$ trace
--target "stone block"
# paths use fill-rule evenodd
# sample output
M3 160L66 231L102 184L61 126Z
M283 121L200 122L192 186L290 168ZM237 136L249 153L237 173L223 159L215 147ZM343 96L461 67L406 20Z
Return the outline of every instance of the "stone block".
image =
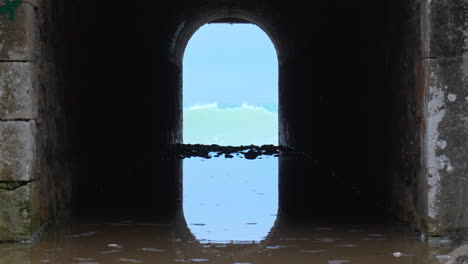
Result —
M423 10L425 13L422 20L423 40L424 44L423 53L423 57L433 57L437 58L452 57L458 57L462 56L463 52L468 49L468 17L466 14L466 5L465 0L440 0L436 1L423 1Z
M20 184L19 186L14 184L7 184L0 182L0 241L18 241L30 239L33 234L39 227L38 212L39 214L37 199L38 201L39 190L37 182L25 182Z
M0 63L0 120L10 119L35 119L37 115L37 102L36 93L37 77L35 63L11 62L7 63Z
M35 59L37 50L38 37L38 33L36 17L34 6L25 2L16 7L13 5L10 12L6 14L0 14L0 61L31 61ZM0 1L0 7L3 2L4 1Z
M35 122L31 121L27 122L23 121L0 121L0 181L29 181L34 178L34 170L36 146L36 137L35 139L36 129Z
M468 108L464 78L464 58L456 57L449 59L433 59L425 61L426 88L425 95L426 102L424 146L425 158L425 168L428 186L428 229L429 235L437 236L449 234L457 230L461 230L468 226L468 201L465 194L468 190L468 133Z

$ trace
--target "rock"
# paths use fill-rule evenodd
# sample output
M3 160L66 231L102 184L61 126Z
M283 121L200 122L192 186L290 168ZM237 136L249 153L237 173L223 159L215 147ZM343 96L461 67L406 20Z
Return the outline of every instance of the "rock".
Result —
M444 264L468 264L468 244L465 244L454 250L450 253L450 260Z

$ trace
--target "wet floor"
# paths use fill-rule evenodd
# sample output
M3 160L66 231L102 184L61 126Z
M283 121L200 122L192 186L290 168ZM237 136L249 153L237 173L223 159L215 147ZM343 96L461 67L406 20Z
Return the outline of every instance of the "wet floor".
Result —
M291 226L278 224L265 240L259 242L225 243L201 243L195 239L182 218L172 223L166 223L129 219L115 219L107 221L87 220L78 221L72 224L62 225L49 233L39 241L31 244L0 244L0 263L22 263L98 264L125 263L200 263L238 264L242 263L263 264L287 263L296 264L319 263L330 264L350 263L373 264L378 263L382 264L399 263L424 264L441 263L445 256L455 245L430 245L420 242L418 233L405 232L403 227L386 225L326 224L301 226L297 225Z
M264 157L255 161L236 159L210 159L194 159L184 161L184 203L174 217L169 220L132 217L128 215L80 218L48 230L46 235L31 244L11 243L0 244L0 264L37 264L46 263L69 264L155 263L269 264L341 264L347 263L374 264L429 264L444 263L447 254L462 242L453 243L448 241L440 240L430 243L422 243L420 234L408 231L405 226L392 222L371 219L349 220L340 217L326 220L310 220L306 222L292 222L278 212L278 200L277 159Z

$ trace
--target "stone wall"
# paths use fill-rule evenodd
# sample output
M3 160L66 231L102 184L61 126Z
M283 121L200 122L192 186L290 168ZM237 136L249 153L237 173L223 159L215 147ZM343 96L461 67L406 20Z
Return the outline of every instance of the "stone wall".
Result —
M26 0L7 2L0 1L0 8L8 9L8 13L0 15L0 241L29 239L46 224L57 219L59 215L66 215L71 194L70 182L70 167L65 128L65 116L62 108L63 100L63 84L60 59L61 51L58 44L61 40L60 20L63 16L59 2Z
M426 225L427 203L426 180L423 174L422 153L422 130L424 126L424 90L425 84L418 67L421 60L421 23L424 10L421 1L389 1L388 6L385 42L386 57L384 86L388 92L390 115L387 129L390 133L388 139L391 151L383 170L385 176L386 194L389 198L387 206L394 215L420 230L424 230Z
M388 89L392 91L391 98L393 115L391 124L392 138L392 156L387 171L394 175L387 177L391 197L389 207L402 219L432 236L448 235L458 233L466 233L467 222L468 199L466 195L467 184L468 132L466 117L468 115L466 73L467 13L468 3L464 1L394 1L390 3L387 30L387 79Z
M425 104L425 122L423 132L424 173L427 178L428 206L428 232L432 235L444 235L454 233L468 233L468 109L468 2L463 0L448 1L444 0L437 1L423 1L422 6L424 12L422 23L422 58L419 65L425 84L424 94Z

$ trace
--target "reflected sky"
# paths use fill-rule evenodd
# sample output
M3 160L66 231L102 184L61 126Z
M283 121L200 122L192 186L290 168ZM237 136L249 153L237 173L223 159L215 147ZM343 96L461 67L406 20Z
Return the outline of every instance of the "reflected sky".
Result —
M230 159L220 158L205 159L199 158L185 159L183 167L184 183L184 201L183 206L185 218L189 228L196 238L205 242L209 241L222 243L233 241L239 243L243 241L261 241L268 233L274 224L278 208L278 160L274 157L262 157L262 159L248 160L238 157Z

